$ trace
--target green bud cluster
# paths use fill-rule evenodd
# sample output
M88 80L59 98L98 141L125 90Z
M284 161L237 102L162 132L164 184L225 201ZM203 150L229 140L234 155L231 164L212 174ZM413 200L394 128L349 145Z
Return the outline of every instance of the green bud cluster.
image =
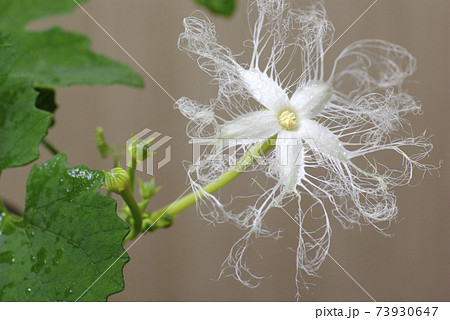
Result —
M143 225L143 229L148 231L149 232L155 232L157 229L162 228L166 228L170 227L173 223L173 218L172 216L168 214L153 213L144 213Z

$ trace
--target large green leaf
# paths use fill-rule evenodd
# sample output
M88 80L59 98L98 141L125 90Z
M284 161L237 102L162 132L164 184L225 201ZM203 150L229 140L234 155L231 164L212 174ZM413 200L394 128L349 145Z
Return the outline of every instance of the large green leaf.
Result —
M104 172L89 170L85 166L67 167L65 155L61 154L44 163L34 166L28 179L25 211L23 219L19 220L10 214L4 213L0 216L0 301L75 301L81 296L80 301L104 301L110 294L123 290L123 266L130 259L122 247L122 242L129 229L125 223L116 215L116 202L100 194L99 189L104 178Z
M214 13L221 14L226 16L230 16L233 12L235 8L235 0L193 0L196 2L206 7L211 11Z
M16 167L25 165L35 160L39 157L38 145L46 135L52 119L52 114L35 108L35 104L37 93L33 88L31 80L20 78L10 78L7 76L0 76L0 172L6 168Z
M0 0L0 29L13 32L19 29L23 29L28 23L34 20L47 17L52 15L68 13L78 6L74 0ZM77 2L81 4L87 1L85 0L77 0Z
M139 87L143 84L142 79L127 66L110 60L104 56L95 54L89 50L90 41L86 36L65 31L57 27L41 32L29 32L13 34L16 56L10 65L10 75L26 76L34 80L36 86L68 86L76 84L83 85L109 85L117 83Z
M73 0L0 0L0 31L9 34L14 46L14 54L8 62L8 69L11 76L28 77L34 81L36 86L51 86L88 85L101 85L122 84L137 87L143 87L143 81L141 77L124 64L110 60L104 56L93 53L90 49L90 39L78 33L65 31L58 27L40 32L34 31L27 31L23 29L30 21L56 14L69 12L78 6ZM5 63L4 59L0 63L0 75L2 71L1 66ZM82 3L86 1L78 1Z

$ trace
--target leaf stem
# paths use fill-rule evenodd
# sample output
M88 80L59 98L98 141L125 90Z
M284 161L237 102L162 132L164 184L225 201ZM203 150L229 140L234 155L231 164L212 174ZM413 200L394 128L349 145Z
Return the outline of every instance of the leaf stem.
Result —
M53 155L58 155L56 154L60 153L55 146L46 139L44 139L43 138L42 143Z
M167 214L176 219L178 213L191 206L201 199L205 197L204 192L211 194L223 187L231 182L244 172L245 168L246 169L265 153L272 149L275 145L274 140L275 136L262 142L257 143L242 157L233 169L226 172L214 182L207 185L197 192L193 192L161 208L153 213L151 214L157 216Z

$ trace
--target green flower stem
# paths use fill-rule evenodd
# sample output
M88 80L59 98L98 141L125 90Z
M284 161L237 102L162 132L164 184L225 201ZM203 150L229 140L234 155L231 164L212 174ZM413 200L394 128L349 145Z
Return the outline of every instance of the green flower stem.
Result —
M199 191L195 193L191 193L152 213L152 215L157 216L165 214L169 215L175 219L178 213L191 206L204 197L202 190L210 194L215 192L237 178L246 169L265 153L272 149L275 144L275 136L265 141L255 144L239 161L235 167L235 168L226 172L214 182L207 185Z
M44 139L43 138L42 143L53 155L57 155L59 152L54 145L49 142L48 140Z
M125 190L120 194L123 199L129 208L132 214L133 219L133 223L132 228L130 232L125 239L125 242L133 239L137 237L139 234L142 228L142 216L139 204L137 202L130 188L128 188Z
M130 184L131 192L134 192L135 177L136 171L137 161L135 157L134 156L132 157L131 166L128 167L128 172L130 179Z

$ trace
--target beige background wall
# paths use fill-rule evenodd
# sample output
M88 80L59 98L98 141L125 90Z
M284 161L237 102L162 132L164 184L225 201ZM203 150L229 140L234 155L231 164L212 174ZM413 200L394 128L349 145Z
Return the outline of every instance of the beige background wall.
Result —
M387 239L370 228L345 230L334 220L330 254L377 300L450 300L448 231L449 227L449 99L449 22L450 2L446 0L379 0L370 11L343 36L327 55L329 62L350 42L365 38L380 38L406 47L418 59L418 69L408 86L411 93L422 100L424 115L411 119L417 133L425 129L433 136L434 149L429 160L435 164L444 159L440 177L427 175L419 186L398 188L399 223L394 223L389 230L395 236ZM241 232L229 225L209 225L191 208L180 214L173 227L145 236L129 250L131 261L125 267L126 290L111 297L110 301L289 301L294 300L294 254L286 248L296 248L297 228L287 216L275 212L270 218L271 227L284 229L283 239L258 241L256 246L263 259L251 259L254 270L267 277L258 288L250 290L229 277L215 282L221 263ZM172 137L172 162L155 173L156 180L165 187L151 205L158 209L187 188L182 160L191 158L191 150L185 132L186 119L173 106L173 101L126 56L80 9L72 15L55 18L50 21L35 23L32 27L39 28L57 23L90 35L93 40L93 49L130 65L145 78L146 89L138 90L120 86L58 89L59 110L56 115L57 124L50 132L48 139L67 153L70 164L86 163L90 168L110 169L110 162L101 160L94 144L94 130L97 125L103 126L108 141L123 143L133 134L147 127ZM199 69L195 62L177 49L177 37L183 31L182 19L198 8L189 0L91 0L85 7L175 99L185 95L203 102L216 96L217 88L209 84L210 78ZM320 277L308 279L315 284L301 300L308 301L323 301L370 300L367 296L331 259L327 259L320 271ZM232 19L226 19L208 14L217 27L220 42L240 53L242 42L249 37L245 10L247 1L239 0L239 7ZM370 4L370 0L326 0L326 8L339 36ZM29 167L9 170L3 174L1 183L2 193L8 201L20 204L24 203L25 181ZM308 4L307 0L290 0L293 6L299 8ZM239 182L223 192L239 194ZM41 162L51 157L43 148ZM294 213L296 209L293 205L289 210Z

